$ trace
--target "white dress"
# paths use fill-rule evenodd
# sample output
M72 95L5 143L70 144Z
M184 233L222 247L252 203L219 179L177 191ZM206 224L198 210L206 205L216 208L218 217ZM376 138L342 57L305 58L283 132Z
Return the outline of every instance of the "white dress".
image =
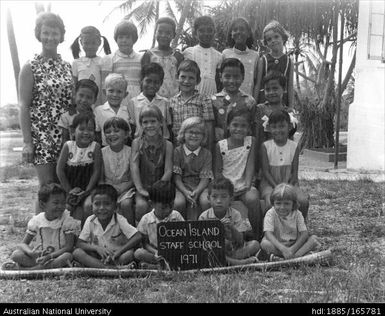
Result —
M228 149L228 140L224 139L218 142L223 163L223 169L222 173L224 177L228 178L234 185L234 191L237 192L245 187L245 173L247 162L248 157L250 153L252 142L252 136L246 136L244 140L243 146L237 147L232 149Z
M215 80L216 71L220 66L222 62L222 54L212 47L208 48L204 48L199 45L194 46L186 48L183 52L185 59L189 59L195 61L198 65L200 69L201 73L201 81L197 88L200 94L211 96L210 95L217 93L217 88Z

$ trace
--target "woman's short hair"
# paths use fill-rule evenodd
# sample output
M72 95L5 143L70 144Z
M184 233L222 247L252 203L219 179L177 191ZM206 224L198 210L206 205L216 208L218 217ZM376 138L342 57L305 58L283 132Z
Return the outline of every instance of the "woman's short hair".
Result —
M122 84L124 87L124 91L128 90L127 89L127 82L123 74L113 73L109 73L105 79L104 86L105 89L107 89L107 87L115 84Z
M240 70L242 75L244 76L245 74L245 69L243 64L239 59L235 58L228 58L224 59L220 67L220 72L223 73L224 69L227 67L238 67Z
M41 30L43 25L45 25L51 27L55 27L59 28L61 35L60 42L61 44L64 40L65 28L63 21L59 15L49 12L43 12L38 15L38 16L36 20L35 27L35 36L40 43L41 39Z
M289 34L279 22L275 20L272 20L267 24L263 30L263 41L264 45L268 45L267 44L265 37L265 33L272 30L273 31L280 34L282 38L284 44L286 43L289 37Z
M60 184L56 183L50 183L42 185L38 192L38 201L43 202L47 202L52 194L62 194L65 196L66 196L66 192L62 186Z
M139 123L142 124L143 118L146 117L155 117L162 125L164 119L163 115L160 109L155 105L145 105L141 110L139 116Z
M178 77L181 71L190 72L194 73L196 76L198 84L199 83L201 79L200 74L201 74L200 69L198 65L195 61L189 59L185 59L180 63L177 72Z
M247 31L248 31L249 35L246 40L246 46L249 48L251 48L253 44L253 34L250 25L246 19L242 17L237 17L239 18L235 18L231 23L228 30L227 37L227 43L229 47L233 47L235 44L235 42L233 38L232 37L232 30L235 24L239 22L243 22L246 27Z
M76 83L75 92L75 93L81 88L86 88L90 89L93 93L96 101L99 91L99 89L97 85L93 80L87 79L81 79Z
M176 24L174 20L172 18L168 17L163 17L159 18L156 22L155 30L156 30L158 25L162 23L168 24L172 27L174 35L175 37L176 31Z
M297 194L295 189L292 185L285 183L280 183L274 188L270 198L271 205L274 205L274 201L281 200L289 200L293 201L293 210L296 210L298 207L298 199Z
M181 144L185 143L185 131L193 127L196 127L200 129L203 135L202 144L205 144L207 139L207 132L205 126L204 120L202 118L198 117L191 117L186 119L182 122L181 127L178 133L177 140L179 144Z
M138 39L138 35L137 28L134 23L131 22L127 20L123 20L117 24L114 30L114 40L117 41L117 37L120 35L127 35L131 37L134 44Z

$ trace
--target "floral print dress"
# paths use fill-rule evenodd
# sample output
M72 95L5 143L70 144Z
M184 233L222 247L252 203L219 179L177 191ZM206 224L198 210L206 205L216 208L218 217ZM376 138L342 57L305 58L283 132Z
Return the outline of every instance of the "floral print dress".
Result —
M61 150L61 130L58 124L61 114L67 111L71 102L73 83L71 65L67 62L63 61L60 55L55 58L47 58L37 54L29 63L33 74L34 82L32 93L32 100L30 108L31 130L32 141L35 149L34 154L34 164L37 165L51 163L56 163Z

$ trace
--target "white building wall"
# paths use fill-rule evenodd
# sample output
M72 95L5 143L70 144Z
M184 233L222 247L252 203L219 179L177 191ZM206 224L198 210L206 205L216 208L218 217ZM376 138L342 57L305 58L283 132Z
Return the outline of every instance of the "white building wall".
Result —
M370 1L360 0L359 5L359 11L358 30L356 63L355 70L356 74L355 81L355 92L354 101L350 106L349 110L348 129L347 166L348 169L370 171L384 171L385 169L385 104L384 92L385 88L385 64L379 60L372 60L368 58L368 44L369 22ZM372 6L376 5L376 1L372 1Z

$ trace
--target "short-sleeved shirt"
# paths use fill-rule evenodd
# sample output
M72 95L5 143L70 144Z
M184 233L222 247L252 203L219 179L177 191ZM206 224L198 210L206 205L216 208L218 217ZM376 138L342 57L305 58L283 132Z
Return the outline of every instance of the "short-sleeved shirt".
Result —
M128 97L127 101L132 98L140 94L141 65L142 54L132 51L131 55L126 55L118 50L113 54L104 56L102 62L102 71L110 73L117 73L122 74L125 78L127 82L127 87Z
M141 136L142 130L140 123L139 117L141 110L144 106L150 105L154 105L158 107L161 111L164 118L163 132L163 136L168 139L170 138L170 134L167 126L171 124L171 120L169 108L169 100L157 94L156 95L151 102L142 92L139 95L131 99L128 103L127 108L129 113L130 119L130 123L136 126L135 137Z
M83 241L93 245L97 245L103 247L112 251L116 251L123 247L129 240L137 231L137 229L128 223L125 217L119 214L114 213L112 217L105 230L103 228L98 219L95 215L92 215L87 218L85 222L82 230L79 237Z
M180 175L182 179L183 184L190 190L194 190L198 185L201 179L213 179L212 166L212 156L210 151L203 147L199 147L196 151L192 152L184 145L181 145L174 149L173 162L173 173Z
M42 251L46 250L49 246L54 248L55 251L64 247L66 243L65 235L70 234L79 235L80 229L80 221L76 220L71 216L69 211L65 210L60 218L55 219L51 221L47 220L44 212L38 214L32 217L32 219L28 222L27 227L27 233L35 237L35 244L33 249Z
M227 127L227 118L230 112L234 110L247 109L250 113L251 120L252 126L251 125L252 136L255 136L255 125L257 121L256 104L255 100L252 96L247 94L240 90L239 91L236 97L236 101L234 101L226 91L222 90L221 92L214 94L211 98L213 102L213 106L215 121L215 140L218 141L229 136L226 135Z
M294 244L298 237L298 234L307 230L302 214L298 209L292 212L285 218L279 216L273 207L269 210L268 210L264 218L264 232L268 231L273 233L279 242L286 246L290 246Z
M70 126L71 126L73 121L75 117L78 113L76 111L74 114L70 115L71 114L67 111L68 112L63 113L60 117L58 124L58 126L68 130L70 130Z
M153 247L157 248L157 224L163 222L167 222L184 221L184 219L181 214L177 211L173 210L167 217L162 220L158 219L155 214L153 209L152 211L144 215L141 219L137 226L138 231L142 234L148 236L149 242Z
M215 117L214 116L213 108L211 99L205 95L199 94L197 89L192 96L186 100L182 99L181 93L179 93L170 99L170 106L172 115L172 119L173 131L175 137L177 136L180 129L182 123L185 119L196 116L201 118L205 121L214 121Z
M128 124L130 122L130 118L129 113L126 106L122 105L120 105L118 112L115 112L111 107L107 101L106 103L100 106L96 107L94 111L95 117L96 126L95 129L96 132L101 132L102 136L102 145L105 146L107 145L103 129L104 124L109 118L114 117L119 117L123 118Z
M230 207L226 212L224 218L228 218L229 219L231 224L240 232L244 232L248 230L248 228L245 224L239 211L235 209ZM222 220L216 216L213 208L209 208L209 209L205 211L199 216L198 220Z

